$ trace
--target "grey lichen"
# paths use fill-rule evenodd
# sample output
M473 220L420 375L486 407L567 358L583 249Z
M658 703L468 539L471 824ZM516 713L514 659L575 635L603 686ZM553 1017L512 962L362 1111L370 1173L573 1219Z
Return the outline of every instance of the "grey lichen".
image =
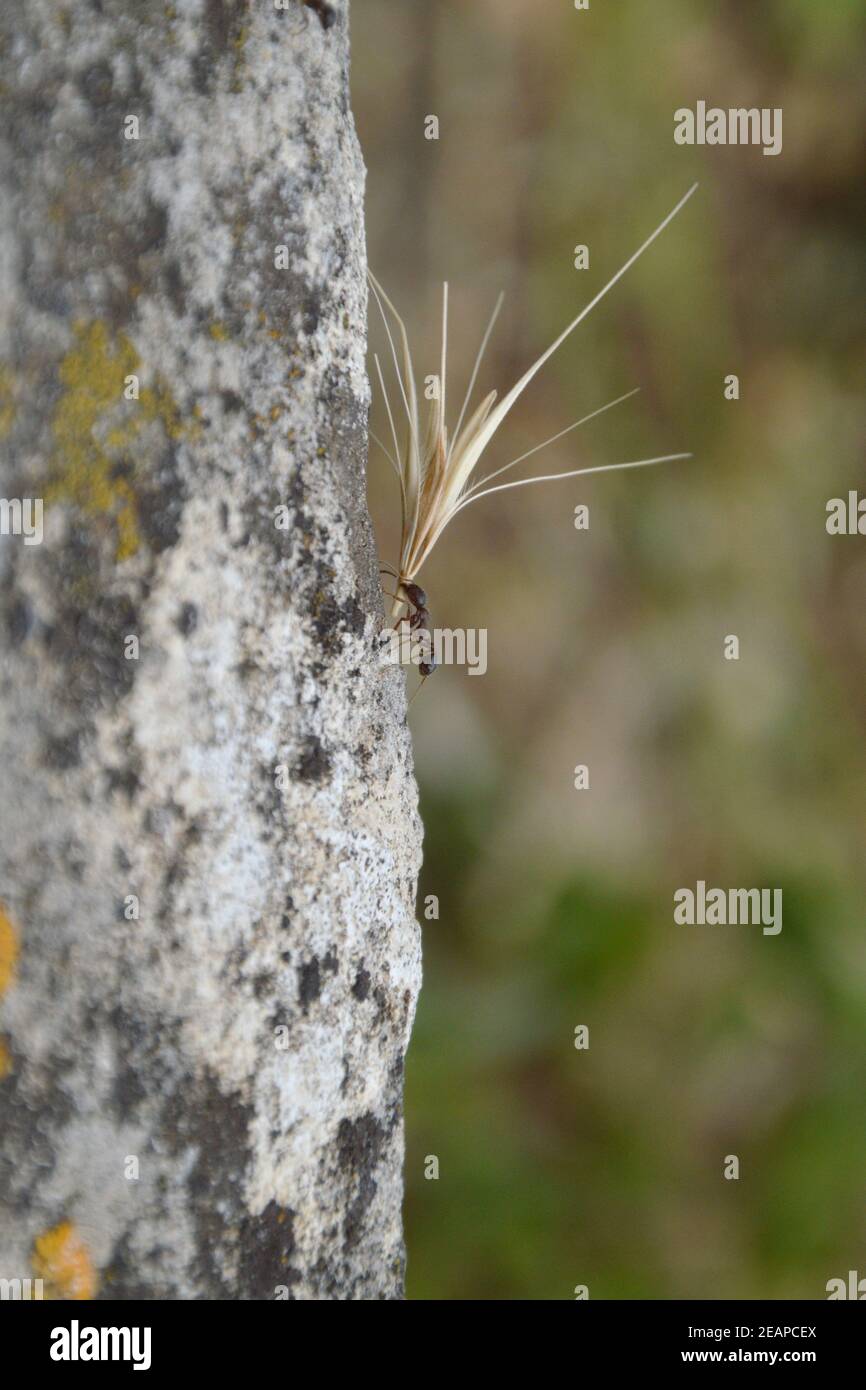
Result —
M401 677L375 660L382 605L364 487L367 403L363 167L348 105L348 4L286 8L222 0L30 2L0 17L0 277L1 494L46 498L44 544L0 538L0 762L0 901L11 947L0 1024L0 1277L27 1277L36 1261L69 1296L115 1298L396 1298L402 1294L402 1065L420 982L420 945L412 898L420 859L420 829Z

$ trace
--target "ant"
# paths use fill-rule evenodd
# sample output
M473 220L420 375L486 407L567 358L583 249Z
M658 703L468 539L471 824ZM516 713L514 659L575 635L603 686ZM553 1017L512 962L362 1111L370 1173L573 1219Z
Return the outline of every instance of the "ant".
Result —
M427 605L427 596L425 590L418 584L403 579L389 566L381 568L380 573L388 573L397 580L397 592L391 596L407 607L407 615L410 631L424 632L431 636L430 614ZM429 654L430 660L419 663L419 672L423 682L436 668L437 664L431 650Z

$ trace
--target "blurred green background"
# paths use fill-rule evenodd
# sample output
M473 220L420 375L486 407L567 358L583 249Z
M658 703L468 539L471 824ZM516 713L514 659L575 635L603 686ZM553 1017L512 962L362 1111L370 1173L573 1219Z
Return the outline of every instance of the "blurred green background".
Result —
M489 668L483 679L443 668L411 708L426 837L421 895L438 894L440 918L424 923L425 980L407 1071L409 1297L420 1298L572 1298L579 1283L595 1298L824 1298L827 1279L866 1268L866 853L866 538L826 535L826 501L858 487L864 492L866 12L861 0L618 0L576 13L570 0L452 0L452 4L366 0L353 8L353 98L366 162L369 260L408 321L419 377L437 371L440 281L451 282L450 401L459 402L497 291L507 298L478 386L504 392L698 178L702 188L672 226L551 361L515 409L486 460L485 473L635 385L641 394L533 459L514 476L692 449L692 462L523 489L484 500L452 524L421 576L438 625L488 628ZM696 103L784 108L784 152L774 159L751 147L685 148L673 144L673 110ZM751 926L676 927L672 892L701 878L719 887L782 887L785 926L775 938ZM396 560L399 504L389 464L373 450L369 489L383 559ZM723 660L726 634L740 637L740 662ZM741 400L724 400L726 374L740 376ZM574 270L573 248L588 243L590 270ZM576 504L590 506L590 530L573 529ZM590 766L590 790L573 789L576 764ZM722 1177L727 1154L740 1156L740 1181ZM439 116L440 140L423 139L427 114ZM574 1050L574 1028L589 1026L589 1050ZM439 1181L424 1179L426 1155L439 1157Z

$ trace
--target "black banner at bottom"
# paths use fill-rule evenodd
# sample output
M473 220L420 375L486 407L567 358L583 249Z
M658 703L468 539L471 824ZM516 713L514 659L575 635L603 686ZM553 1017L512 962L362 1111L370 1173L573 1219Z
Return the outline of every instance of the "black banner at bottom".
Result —
M297 1338L322 1327L296 1304L147 1302L81 1303L3 1300L0 1310L6 1362L62 1380L72 1374L96 1376L101 1369L161 1377L167 1372L268 1374L288 1372L302 1346ZM826 1374L858 1362L864 1327L859 1310L839 1302L575 1302L559 1315L545 1314L545 1339L563 1332L583 1364L611 1369L664 1369L713 1365L811 1366ZM438 1362L444 1374L471 1368L473 1339L461 1339L459 1353L439 1322L434 1326L417 1325L407 1304L384 1323L351 1324L357 1336L349 1343L328 1345L327 1368L332 1375L343 1348L347 1364L358 1370L359 1346L386 1347L378 1338L399 1328L417 1337L418 1368L406 1362L407 1346L396 1360L395 1372L402 1379L422 1369L426 1378ZM511 1363L524 1314L511 1304L509 1331L496 1344L488 1335L478 1339L476 1355L490 1372L498 1352ZM371 1344L357 1342L358 1331L374 1339ZM534 1334L539 1326L530 1318L528 1329Z

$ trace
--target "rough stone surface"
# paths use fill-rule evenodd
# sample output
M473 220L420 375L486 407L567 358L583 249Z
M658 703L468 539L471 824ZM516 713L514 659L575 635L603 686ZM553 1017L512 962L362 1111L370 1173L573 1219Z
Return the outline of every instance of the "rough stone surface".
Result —
M364 489L367 405L363 168L348 103L348 3L275 5L241 0L28 0L0 16L0 458L0 497L46 499L43 543L0 537L0 769L0 1278L42 1274L55 1295L109 1298L392 1298L402 1296L402 1066L420 980L419 931L413 911L421 838L401 675L376 662L381 599Z

